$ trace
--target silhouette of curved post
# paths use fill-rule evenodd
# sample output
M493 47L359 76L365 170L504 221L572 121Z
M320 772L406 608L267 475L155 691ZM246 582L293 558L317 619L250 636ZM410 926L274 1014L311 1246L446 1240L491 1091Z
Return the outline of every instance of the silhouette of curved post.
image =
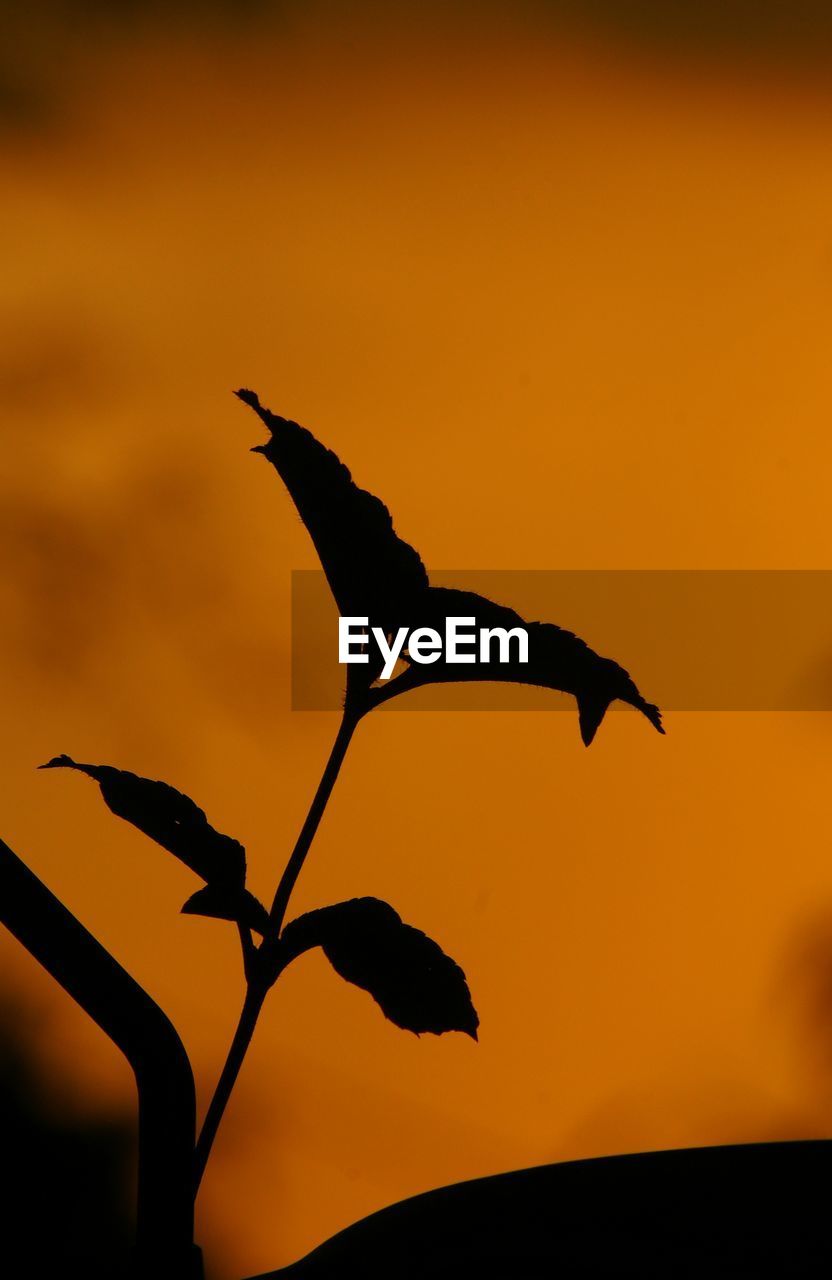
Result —
M0 839L0 920L118 1047L134 1069L139 1101L139 1126L136 1260L138 1275L156 1280L196 1280L202 1275L201 1253L193 1241L193 1157L195 1137L195 1086L188 1056L173 1025L155 1002Z

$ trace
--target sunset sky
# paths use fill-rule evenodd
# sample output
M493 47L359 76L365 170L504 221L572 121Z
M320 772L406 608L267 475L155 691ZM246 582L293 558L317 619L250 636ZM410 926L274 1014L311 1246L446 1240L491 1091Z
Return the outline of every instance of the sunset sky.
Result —
M818 39L708 25L696 34L654 28L651 6L628 5L629 22L611 22L608 5L506 5L379 9L315 4L248 7L245 22L195 4L120 25L89 6L50 6L14 30L18 58L0 70L3 264L0 389L4 444L0 476L0 703L3 714L1 834L165 1008L188 1044L205 1106L238 1014L243 989L234 928L178 914L199 882L181 865L109 814L86 779L34 769L59 751L173 782L248 848L251 887L269 900L336 732L337 714L290 711L291 570L317 566L312 546L274 472L250 451L264 431L230 393L241 384L316 431L386 503L429 567L479 570L832 568L829 330L832 319L832 101L827 18L804 4ZM208 1169L197 1232L226 1280L289 1262L359 1216L432 1186L535 1163L673 1145L826 1135L832 1132L832 865L828 792L829 714L669 714L665 739L634 713L610 715L588 752L571 714L392 711L361 724L289 913L367 893L387 899L464 966L481 1020L480 1039L406 1035L315 953L297 962L271 996ZM119 1056L10 938L1 938L4 987L37 1003L44 1068L82 1105L133 1104L133 1081ZM649 696L650 670L633 672Z

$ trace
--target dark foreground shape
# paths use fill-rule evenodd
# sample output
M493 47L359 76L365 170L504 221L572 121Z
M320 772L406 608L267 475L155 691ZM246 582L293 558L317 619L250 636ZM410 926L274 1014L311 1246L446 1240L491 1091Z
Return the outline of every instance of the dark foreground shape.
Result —
M792 1280L830 1275L832 1264L832 1215L829 1202L832 1141L811 1141L694 1149L612 1157L551 1165L459 1184L410 1199L379 1212L338 1234L299 1262L270 1275L281 1280L329 1280L358 1275L364 1280L454 1279L491 1275L516 1280L607 1278L618 1280L759 1280L766 1275Z
M139 1101L136 1248L128 1270L136 1280L200 1280L203 1273L201 1251L194 1245L193 1160L195 1133L195 1088L190 1063L178 1034L156 1003L17 856L0 839L0 921L111 1039L134 1069ZM48 1280L40 1264L51 1243L40 1239L51 1227L45 1218L32 1233L30 1255L4 1274ZM0 1199L0 1232L11 1198ZM16 1177L14 1168L2 1168L8 1179ZM40 1205L30 1207L36 1222ZM66 1270L53 1280L62 1280L72 1273ZM77 1170L67 1170L65 1177L77 1176Z

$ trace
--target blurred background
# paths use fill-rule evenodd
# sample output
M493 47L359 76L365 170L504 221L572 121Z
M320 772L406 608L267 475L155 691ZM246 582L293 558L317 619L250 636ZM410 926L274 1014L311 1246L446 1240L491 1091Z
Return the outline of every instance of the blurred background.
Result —
M237 1017L242 987L234 930L177 913L197 884L186 869L109 814L85 779L34 770L58 751L170 780L248 847L252 888L269 898L329 751L336 715L290 712L290 570L315 567L314 552L274 473L248 450L263 433L230 391L242 383L315 430L388 505L429 566L479 569L830 568L829 330L832 307L832 13L824 4L495 3L488 4L56 3L1 6L2 309L0 313L0 662L2 834L169 1012L192 1053L204 1107ZM674 1145L827 1135L832 1131L832 872L828 836L829 716L822 714L673 714L662 740L636 715L612 715L587 753L571 715L389 712L362 725L293 902L297 911L358 894L380 895L463 964L482 1020L480 1040L406 1036L313 954L292 969L269 1003L222 1130L200 1203L200 1237L221 1280L285 1264L364 1213L433 1186L532 1163ZM127 1067L24 953L2 937L3 986L37 1024L25 1044L49 1098L74 1097L92 1126L129 1122L135 1097Z

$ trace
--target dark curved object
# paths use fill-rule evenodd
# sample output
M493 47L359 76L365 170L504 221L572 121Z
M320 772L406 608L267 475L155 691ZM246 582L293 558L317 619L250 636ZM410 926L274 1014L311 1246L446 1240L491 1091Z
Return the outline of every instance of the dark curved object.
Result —
M364 1280L446 1280L491 1275L517 1280L756 1280L766 1276L797 1280L829 1276L832 1265L829 1196L832 1141L806 1141L691 1149L611 1157L545 1166L463 1183L418 1196L378 1212L333 1237L301 1261L256 1280L332 1280L359 1275Z
M118 1047L134 1070L139 1098L139 1159L135 1271L139 1276L162 1280L197 1280L202 1274L201 1252L193 1244L193 1160L195 1136L195 1088L190 1062L176 1030L154 1001L0 839L0 920Z

